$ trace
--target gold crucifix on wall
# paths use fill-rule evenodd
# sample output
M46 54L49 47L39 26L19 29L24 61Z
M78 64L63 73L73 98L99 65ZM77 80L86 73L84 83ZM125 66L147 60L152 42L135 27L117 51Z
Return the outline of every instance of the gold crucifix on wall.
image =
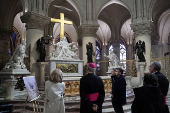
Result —
M64 24L67 24L72 25L74 23L72 21L68 21L64 20L64 13L60 13L60 19L51 18L51 22L61 23L60 24L60 41L64 36Z

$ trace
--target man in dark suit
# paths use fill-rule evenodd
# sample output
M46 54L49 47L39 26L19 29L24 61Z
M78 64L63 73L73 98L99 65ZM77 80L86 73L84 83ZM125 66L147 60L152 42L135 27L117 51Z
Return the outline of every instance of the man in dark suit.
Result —
M161 66L159 62L152 62L150 66L149 65L149 69L150 73L153 73L157 76L160 90L161 90L161 92L164 96L165 100L164 101L165 104L164 109L164 113L169 113L169 111L166 101L166 97L168 92L169 86L169 82L167 78L160 72L161 68Z
M96 67L95 63L88 63L87 66L87 72L88 74L80 79L80 96L81 100L80 107L80 113L102 113L102 106L104 99L105 95L104 86L103 82L101 78L94 74Z
M111 98L113 98L113 89L114 91L113 87L114 89L114 85L116 74L116 68L112 68L111 72L111 76L112 86ZM112 100L112 107L113 105L113 99Z
M122 105L123 106L125 103L126 105L126 81L123 75L122 76L123 72L123 69L119 68L116 68L116 76L113 76L114 79L112 81L112 85L113 83L112 88L112 102L114 109L116 113L124 113Z

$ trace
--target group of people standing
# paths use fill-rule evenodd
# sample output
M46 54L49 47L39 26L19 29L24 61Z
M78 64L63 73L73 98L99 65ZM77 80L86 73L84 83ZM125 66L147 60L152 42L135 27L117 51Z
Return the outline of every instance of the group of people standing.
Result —
M166 97L168 92L169 86L169 82L167 78L160 72L161 68L161 66L159 62L152 62L150 66L149 67L149 72L151 73L145 73L144 75L143 86L139 88L134 88L135 99L134 99L131 110L132 110L132 113L169 113L169 110L166 101Z
M161 65L157 62L153 62L149 67L149 69L150 73L145 73L144 76L143 84L144 86L138 88L134 88L135 99L133 101L131 109L132 113L169 113L169 111L168 107L166 103L166 97L169 87L169 82L165 76L161 73L160 74ZM102 113L102 105L104 101L105 95L104 85L102 79L98 76L94 74L96 67L95 63L87 63L87 68L86 70L88 74L80 79L80 113ZM46 97L45 102L44 109L44 113L65 113L64 99L63 98L64 94L65 86L64 82L62 82L63 75L60 69L55 69L50 76L48 81L46 81L45 86ZM111 71L112 88L111 97L113 107L116 113L124 113L123 109L123 105L127 104L126 103L126 81L123 75L123 69L119 68L113 68Z

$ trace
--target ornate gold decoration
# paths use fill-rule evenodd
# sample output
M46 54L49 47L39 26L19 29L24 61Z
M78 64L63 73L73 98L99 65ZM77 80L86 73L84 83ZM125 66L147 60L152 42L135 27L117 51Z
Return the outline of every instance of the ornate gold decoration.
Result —
M56 68L60 69L63 73L78 73L78 64L56 64Z
M60 23L60 41L62 37L63 39L64 35L64 24L67 24L72 25L74 23L72 21L68 21L64 20L64 13L60 13L60 19L51 18L51 22L55 22Z
M156 54L155 53L152 49L151 51L151 58L156 58Z
M64 91L67 97L68 96L72 96L79 95L79 93L80 81L65 81L65 91ZM111 92L112 85L111 80L112 79L107 79L103 80L105 91L106 93Z

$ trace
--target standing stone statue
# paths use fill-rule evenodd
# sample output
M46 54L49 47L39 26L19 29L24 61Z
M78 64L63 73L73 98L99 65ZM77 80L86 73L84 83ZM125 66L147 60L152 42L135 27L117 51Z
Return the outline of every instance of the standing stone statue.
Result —
M22 41L20 45L18 45L13 54L8 63L7 62L4 69L26 69L26 67L23 61L24 61L25 53L26 45L26 41Z
M137 55L139 60L137 61L140 62L145 62L146 61L143 53L145 52L145 42L143 40L143 43L140 39L136 44L135 49L135 53L137 49Z
M95 54L93 50L93 46L91 42L90 41L87 45L86 43L87 54L86 52L88 63L89 63L93 62L93 57Z
M107 56L104 52L104 57L110 58L109 59L110 63L109 61L109 67L110 67L114 68L112 67L116 68L120 67L119 64L119 60L117 56L113 51L113 49L109 52L111 53Z
M39 60L38 58L37 62L45 62L46 54L45 43L46 45L44 37L41 37L41 39L38 39L37 44L36 52L37 50L39 53Z

